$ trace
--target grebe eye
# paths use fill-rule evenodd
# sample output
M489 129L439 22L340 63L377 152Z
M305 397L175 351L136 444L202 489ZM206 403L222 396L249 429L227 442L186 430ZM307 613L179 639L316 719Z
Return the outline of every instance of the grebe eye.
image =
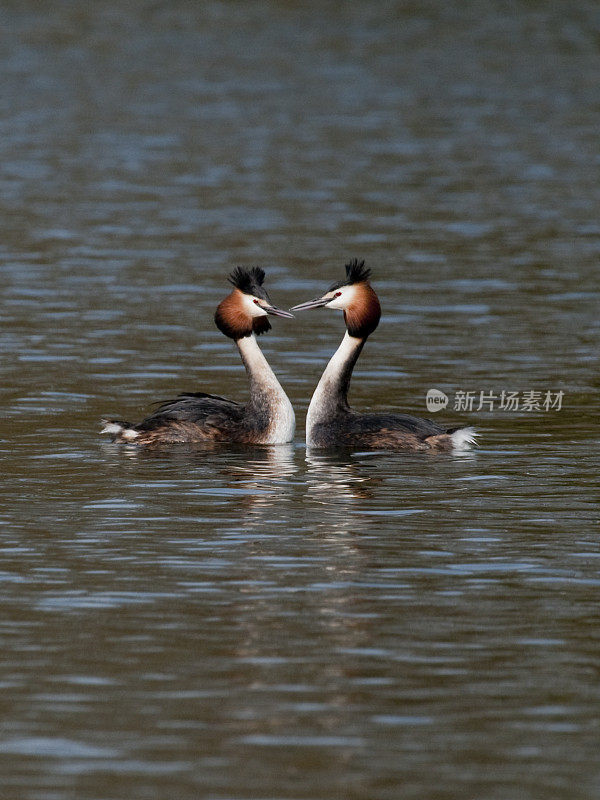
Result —
M339 291L335 293L334 297L338 297L342 295L341 291Z
M256 299L254 299L253 302L257 305L259 305L259 301Z

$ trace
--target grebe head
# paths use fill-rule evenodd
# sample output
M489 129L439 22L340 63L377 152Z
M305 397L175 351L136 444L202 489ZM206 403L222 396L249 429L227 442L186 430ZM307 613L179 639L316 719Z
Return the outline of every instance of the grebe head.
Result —
M345 266L346 272L346 279L332 285L323 296L295 306L291 310L301 310L322 307L343 310L348 333L351 337L366 338L377 328L381 314L381 310L378 298L368 281L371 273L370 269L366 268L364 260L354 259Z
M219 304L215 313L215 323L222 333L235 340L254 334L259 335L268 331L271 327L266 315L271 315L289 318L294 317L290 313L277 308L272 303L263 285L265 274L264 270L259 267L248 269L239 266L228 276L235 289Z

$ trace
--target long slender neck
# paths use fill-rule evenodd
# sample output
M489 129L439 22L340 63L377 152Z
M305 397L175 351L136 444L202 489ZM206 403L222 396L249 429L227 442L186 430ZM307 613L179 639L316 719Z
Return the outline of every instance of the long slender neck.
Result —
M273 391L277 393L285 394L279 382L259 346L255 334L235 340L249 378L250 384L251 400L266 393L270 395Z
M237 339L236 343L249 378L250 386L250 400L246 407L246 412L250 422L258 427L265 427L263 443L280 443L289 441L293 438L295 427L295 419L293 409L287 396L261 350L254 334Z
M341 343L326 367L312 397L307 414L307 435L314 424L326 422L331 419L340 411L349 410L347 395L353 370L367 337L362 338L352 337L346 332Z

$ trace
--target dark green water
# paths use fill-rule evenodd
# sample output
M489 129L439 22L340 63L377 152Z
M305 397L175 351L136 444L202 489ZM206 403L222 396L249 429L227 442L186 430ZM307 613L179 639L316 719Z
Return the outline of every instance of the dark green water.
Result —
M1 10L0 204L2 474L0 520L1 673L0 796L13 800L430 800L595 800L600 794L600 553L598 459L600 17L596 3L498 3L479 1L463 3L102 3L5 4ZM306 454L303 421L312 390L344 330L338 314L317 311L275 323L262 345L297 410L298 432L290 447L146 454L110 446L97 435L101 415L139 420L153 403L187 388L244 399L247 383L235 349L214 327L211 316L235 264L264 266L273 300L284 308L314 296L340 276L346 259L367 259L384 314L356 369L351 398L356 407L427 414L424 395L432 387L448 393L450 406L435 416L450 424L475 423L482 446L470 455L430 457L376 453ZM560 411L478 409L480 392L564 392ZM475 392L473 412L453 408L459 391Z

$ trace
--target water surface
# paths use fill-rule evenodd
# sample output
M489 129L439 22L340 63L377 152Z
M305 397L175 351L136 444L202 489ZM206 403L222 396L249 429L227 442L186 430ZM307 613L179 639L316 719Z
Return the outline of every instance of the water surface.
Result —
M281 799L591 800L600 794L598 419L598 107L600 18L593 2L554 12L544 4L501 6L481 0L468 3L297 5L290 3L186 3L8 4L3 11L0 192L2 480L0 518L3 663L0 759L3 793L12 800ZM322 310L274 322L262 345L297 410L298 433L290 446L145 453L104 443L97 434L101 415L139 420L152 404L183 390L205 390L243 400L248 387L237 353L211 322L235 264L264 266L273 301L284 308L314 296L338 278L350 257L367 259L384 314L356 369L351 400L359 409L393 409L427 416L425 394L432 387L448 393L450 406L435 416L449 424L474 423L482 434L478 451L454 457L352 452L306 453L303 442L304 416L313 387L343 332L341 316ZM564 392L560 411L478 409L480 392ZM472 412L453 409L458 391L475 392Z

